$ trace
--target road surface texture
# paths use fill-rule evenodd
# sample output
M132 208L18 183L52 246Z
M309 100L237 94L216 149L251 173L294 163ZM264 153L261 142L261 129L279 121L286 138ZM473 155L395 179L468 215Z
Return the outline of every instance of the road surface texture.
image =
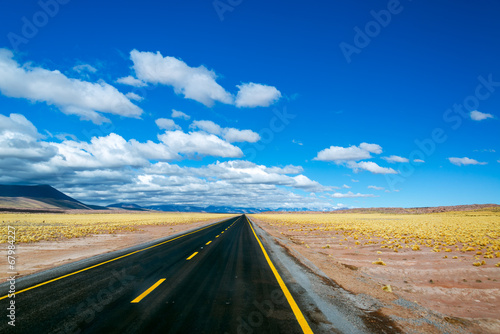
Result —
M378 318L369 319L355 307L337 307L325 304L319 295L307 287L310 282L290 257L272 249L268 252L266 248L276 248L248 218L243 215L145 245L96 257L18 280L15 285L16 295L12 299L8 297L9 283L0 284L0 306L4 314L0 323L0 333L289 333L311 333L332 332L367 333L372 331L390 333L395 331L391 324L385 324ZM15 327L8 324L9 318L11 301L15 301ZM274 264L276 260L279 264L277 269Z

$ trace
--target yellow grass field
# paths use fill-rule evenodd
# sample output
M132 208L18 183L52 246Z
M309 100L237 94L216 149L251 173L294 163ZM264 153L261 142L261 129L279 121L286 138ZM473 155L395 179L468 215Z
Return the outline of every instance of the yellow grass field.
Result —
M470 255L473 266L480 266L485 264L484 259L500 258L500 211L477 210L479 211L470 211L424 214L388 214L370 213L348 214L259 214L254 216L277 227L288 228L288 232L298 232L302 235L313 234L320 235L324 231L334 231L336 235L331 238L331 242L321 247L329 248L330 244L343 245L355 248L367 245L376 245L397 252L403 248L413 251L422 251L443 252L444 258L448 258L445 254L454 251L458 251ZM500 268L500 261L496 266Z
M221 219L233 216L228 214L184 213L135 212L133 213L98 213L92 214L88 213L76 214L20 214L10 213L0 214L1 228L2 232L1 236L0 243L6 243L8 239L8 235L9 225L15 229L16 238L16 242L35 242L43 240L55 240L81 237L98 234L111 234L119 232L131 231L139 231L141 226L164 225L173 226L183 224L187 224L215 219Z

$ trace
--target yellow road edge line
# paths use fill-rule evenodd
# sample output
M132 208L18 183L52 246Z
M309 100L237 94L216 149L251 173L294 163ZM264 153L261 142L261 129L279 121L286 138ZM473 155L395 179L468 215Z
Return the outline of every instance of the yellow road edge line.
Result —
M199 253L197 252L195 252L185 260L190 260L191 259Z
M153 285L136 298L135 299L130 302L132 303L138 303L151 292L155 289L162 283L167 279L163 278L159 280Z
M216 224L208 226L192 232L181 235L172 239L167 240L158 244L153 245L146 248L135 251L112 259L108 260L74 272L43 282L22 290L17 291L12 295L16 295L44 285L48 284L67 277L86 271L105 264L121 259L140 252L157 247L170 242L181 238L198 232L213 226L223 223L232 218L230 218ZM1 300L8 298L9 294L7 295L0 297L0 301Z
M212 241L208 241L205 245L209 245Z
M260 240L257 236L255 231L252 226L250 222L247 217L247 221L249 224L255 237L257 240L268 263L280 286L287 300L290 305L295 316L304 334L314 334L310 327L297 304L293 298L286 285L277 271Z

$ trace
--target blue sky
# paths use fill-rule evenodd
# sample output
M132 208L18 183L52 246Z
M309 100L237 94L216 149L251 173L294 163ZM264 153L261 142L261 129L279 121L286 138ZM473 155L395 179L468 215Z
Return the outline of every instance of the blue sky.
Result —
M500 23L498 16L500 5L497 1L397 1L289 2L237 0L203 1L112 1L45 0L3 4L0 17L0 184L50 184L84 202L102 204L124 201L141 204L162 203L327 209L340 207L417 206L499 203L500 193L500 62Z

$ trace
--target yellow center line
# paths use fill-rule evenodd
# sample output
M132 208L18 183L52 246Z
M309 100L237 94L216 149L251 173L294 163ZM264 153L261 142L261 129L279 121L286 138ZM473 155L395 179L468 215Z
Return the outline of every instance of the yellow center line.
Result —
M218 238L220 236L218 235L215 237Z
M205 245L209 245L212 241L208 241Z
M99 263L77 271L55 278L38 284L28 288L15 292L14 295L16 295L30 290L62 279L100 266L109 263L129 256L146 250L151 249L170 242L181 238L201 231L208 228L212 227L214 225L210 225L205 227L189 233L184 234L157 244L135 251L129 253L106 261ZM9 297L8 293L7 295L0 297L0 300L2 300ZM228 219L215 224L216 225L223 223L228 220L233 219L231 218Z
M310 327L297 304L293 298L287 287L279 274L273 264L261 242L257 236L255 231L252 226L250 222L247 217L247 221L252 229L254 235L258 242L267 261L279 284L287 300L290 305L295 316L303 332L307 334L312 334L313 332Z
M197 252L195 252L185 260L190 260L191 259L199 253Z
M167 279L163 278L159 280L153 285L136 298L135 299L130 302L132 303L138 303L145 297L162 283Z

